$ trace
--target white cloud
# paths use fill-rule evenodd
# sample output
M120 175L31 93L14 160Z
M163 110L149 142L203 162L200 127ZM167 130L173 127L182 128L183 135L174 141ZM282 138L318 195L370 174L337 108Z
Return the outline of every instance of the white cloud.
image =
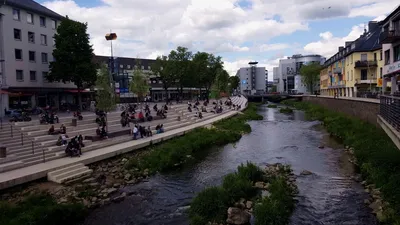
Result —
M199 50L228 55L232 53L239 54L254 55L256 60L260 61L258 53L283 50L291 47L285 43L272 44L267 42L272 38L290 34L299 30L309 30L308 21L335 17L364 16L376 17L389 13L397 1L391 0L351 0L347 1L327 0L268 0L246 0L252 6L244 8L238 6L238 0L102 0L103 4L93 7L81 7L73 0L48 0L44 5L62 15L67 15L71 18L83 22L88 22L88 29L96 54L109 55L110 45L103 36L111 30L118 34L118 40L113 42L115 55L122 56L153 58L161 54L167 54L173 48L179 45L187 47L194 52ZM310 43L304 49L305 51L319 53L326 55L335 51L337 47L344 44L345 37L341 38L335 37L330 33L322 33L320 42ZM238 67L248 57L225 63L229 70L236 71ZM359 27L357 26L349 38L359 34ZM264 65L274 64L267 60ZM247 43L257 43L253 47Z
M328 31L323 33L320 33L321 40L314 42L312 42L304 46L304 51L309 53L320 54L328 58L330 57L338 51L338 47L343 46L344 46L345 42L348 41L353 41L357 39L364 31L364 24L359 24L361 25L353 26L352 29L348 35L344 37L334 37L332 33Z
M224 64L225 69L228 71L231 76L236 75L237 70L242 67L249 67L248 63L252 61L258 61L258 67L259 66L264 67L268 70L268 80L272 80L273 78L273 67L277 67L279 64L279 60L283 58L287 58L287 56L282 56L276 58L264 60L259 61L256 59L252 58L244 58L234 61L225 61Z

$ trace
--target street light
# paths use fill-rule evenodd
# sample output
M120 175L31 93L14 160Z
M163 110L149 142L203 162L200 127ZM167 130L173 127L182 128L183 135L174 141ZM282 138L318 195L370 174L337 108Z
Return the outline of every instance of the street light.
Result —
M114 65L113 52L113 48L112 41L117 39L117 37L116 33L109 33L105 35L105 39L108 41L110 41L111 45L111 53L110 68L111 66L110 71L110 83L113 82L114 70ZM114 84L113 87L115 86Z

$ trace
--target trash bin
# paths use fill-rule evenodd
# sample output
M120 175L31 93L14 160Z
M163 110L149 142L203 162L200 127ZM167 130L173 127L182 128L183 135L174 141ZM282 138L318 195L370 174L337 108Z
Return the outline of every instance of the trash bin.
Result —
M0 149L0 158L6 158L7 154L7 151L5 146L1 146Z
M72 126L77 126L77 119L72 119Z

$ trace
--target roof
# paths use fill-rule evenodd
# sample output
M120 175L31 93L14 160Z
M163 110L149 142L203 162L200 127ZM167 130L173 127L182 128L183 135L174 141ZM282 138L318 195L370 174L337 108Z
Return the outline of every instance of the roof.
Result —
M57 13L32 0L0 0L0 3L11 6L23 9L34 12L54 18L59 19L64 19L64 17Z
M385 19L380 22L381 25L382 23L382 25L386 23L389 19L399 12L400 12L400 4L396 9L391 12Z
M135 68L133 67L138 64L138 60L140 63L140 65L144 66L144 68L148 68L148 66L152 67L150 66L157 60L151 59L143 59L137 58L119 57L115 57L114 55L114 62L120 65L123 65L123 68L120 69L127 69L126 65L130 65L131 68ZM99 64L104 63L108 64L110 57L111 56L102 56L96 55L94 58L94 62Z

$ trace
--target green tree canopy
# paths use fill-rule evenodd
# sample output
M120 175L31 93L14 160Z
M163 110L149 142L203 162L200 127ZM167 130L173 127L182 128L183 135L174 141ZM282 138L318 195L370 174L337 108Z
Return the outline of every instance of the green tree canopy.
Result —
M173 68L171 64L173 64L168 60L168 56L158 56L156 60L151 67L152 69L153 74L157 76L162 82L164 91L165 91L166 96L168 96L168 88L175 84L176 76L175 76ZM168 97L167 99L167 103L169 101Z
M130 91L138 96L137 101L138 99L138 102L142 100L145 95L149 93L149 90L150 86L148 85L148 81L147 77L143 72L140 65L140 61L137 66L136 65L133 74L133 78L130 83L129 85L129 89Z
M230 87L232 90L236 90L239 86L240 82L240 78L237 76L230 76L229 79Z
M193 80L191 74L194 70L190 67L192 66L191 60L193 56L192 52L187 50L189 49L188 48L180 46L175 50L172 50L168 56L168 58L171 64L171 69L173 74L175 74L180 94L181 96L183 93L183 87L190 87L194 85Z
M93 56L93 50L89 40L89 35L87 32L87 24L71 20L68 17L61 22L57 29L57 33L54 36L55 44L55 48L53 51L54 62L50 62L50 71L46 78L50 82L58 81L59 82L73 82L77 87L79 91L79 104L81 108L81 99L80 90L94 85L97 77L96 65L92 62Z
M302 79L303 85L304 83L306 87L309 92L312 93L314 92L316 87L319 82L320 78L320 74L321 66L319 63L312 63L310 64L301 66L300 73Z
M110 81L109 74L107 67L104 63L100 68L98 74L96 84L97 91L96 102L96 108L97 108L106 112L110 112L116 108L115 97Z
M215 81L218 92L226 92L230 91L229 88L229 81L230 77L228 72L224 69L220 69L218 73Z

